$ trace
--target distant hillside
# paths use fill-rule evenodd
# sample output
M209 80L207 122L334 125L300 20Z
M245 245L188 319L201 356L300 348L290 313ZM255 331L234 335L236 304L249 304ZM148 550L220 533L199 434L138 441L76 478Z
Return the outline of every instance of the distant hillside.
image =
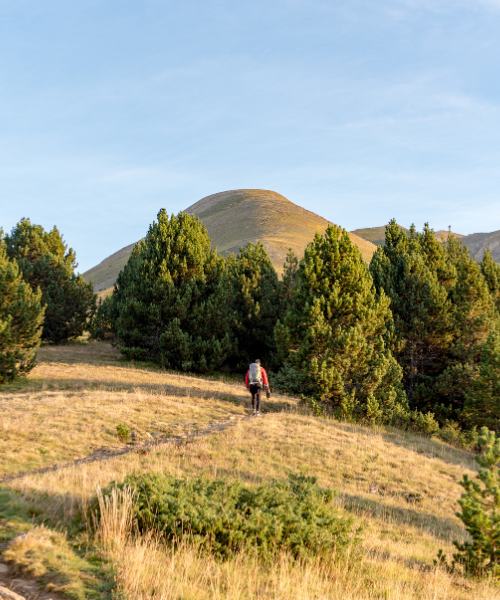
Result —
M356 235L371 242L377 246L385 244L385 236L386 226L385 226L367 228L357 229L351 232L351 233ZM398 227L409 234L409 230L401 226Z
M472 256L478 260L482 259L485 251L488 247L491 250L493 257L496 262L500 263L500 230L490 233L477 233L468 235L461 238L461 242L467 246L470 251Z
M458 239L460 239L466 237L462 234L459 234L454 232L450 232L447 230L440 230L435 232L435 236L437 240L441 242L447 240L450 233L451 233L451 235Z
M207 196L186 209L185 212L194 214L199 217L207 228L213 244L222 254L237 253L239 248L251 242L261 241L266 248L277 271L281 273L287 252L290 247L300 256L317 231L322 233L331 222L291 202L280 194L272 191L247 189L227 191ZM132 251L135 244L131 244L107 258L95 267L83 274L86 281L93 280L95 291L102 291L112 286ZM369 262L375 250L375 246L369 241L360 237L354 233L350 233L350 237L360 250L364 259Z
M385 232L386 226L374 227L361 229L357 229L351 232L352 233L369 241L376 245L384 245L385 241ZM435 234L436 239L441 242L446 240L449 234L448 230L438 230ZM464 235L451 232L456 238L463 238ZM409 233L409 229L399 226L402 231Z

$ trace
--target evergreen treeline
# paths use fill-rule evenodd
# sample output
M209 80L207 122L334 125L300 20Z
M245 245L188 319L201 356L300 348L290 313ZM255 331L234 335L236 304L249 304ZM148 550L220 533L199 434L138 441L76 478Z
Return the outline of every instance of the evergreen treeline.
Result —
M89 328L93 338L114 338L125 358L156 362L166 368L207 374L221 369L243 373L256 357L270 370L273 387L298 395L317 412L327 412L344 418L396 424L432 433L441 428L442 435L455 440L473 439L475 429L484 426L500 431L500 268L487 250L481 264L470 258L467 249L451 236L444 244L437 241L428 225L419 233L413 226L408 235L392 220L386 228L385 245L379 247L368 267L344 230L331 225L323 235L317 234L300 258L289 252L280 280L262 243L241 248L238 255L225 258L218 254L200 220L190 214L169 215L162 209L143 240L137 244L115 285L113 294L101 302L95 315L95 296L90 285L74 273L75 257L55 227L50 233L24 219L1 240L0 255L0 379L5 382L33 367L33 352L42 339L53 343L77 337Z
M0 230L0 383L6 383L28 373L35 366L34 351L42 341L59 343L81 336L92 321L96 307L96 299L91 283L86 283L81 276L75 274L76 263L74 250L68 248L56 227L47 233L41 226L32 224L29 219L22 219L14 228L11 233L4 236Z
M94 337L115 336L122 353L129 358L154 361L168 368L204 373L222 369L243 373L251 361L259 357L272 373L270 378L275 387L302 397L315 411L336 414L344 418L399 424L431 433L440 429L453 440L482 425L496 429L500 428L500 390L495 378L500 360L500 268L487 251L481 264L470 258L468 250L452 237L445 243L438 242L427 224L422 232L404 233L393 220L387 227L385 246L379 247L368 267L344 230L331 225L323 235L315 235L301 259L290 252L285 261L283 276L280 281L263 244L250 244L225 260L212 248L206 229L196 217L182 213L170 217L162 210L144 238L136 247L115 285L113 294L100 305L92 329Z

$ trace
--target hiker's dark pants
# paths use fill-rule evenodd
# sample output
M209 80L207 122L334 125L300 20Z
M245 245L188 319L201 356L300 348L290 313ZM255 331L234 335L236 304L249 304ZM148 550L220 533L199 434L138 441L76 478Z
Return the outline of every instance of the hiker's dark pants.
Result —
M260 412L261 398L262 386L260 385L256 385L252 384L249 386L252 397L252 409L258 411L256 412Z

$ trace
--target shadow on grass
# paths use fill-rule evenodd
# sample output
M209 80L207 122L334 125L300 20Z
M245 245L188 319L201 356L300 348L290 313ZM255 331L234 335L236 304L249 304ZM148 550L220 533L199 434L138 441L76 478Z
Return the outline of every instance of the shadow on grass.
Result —
M356 514L369 516L370 518L385 522L393 522L403 526L411 526L427 533L438 539L449 542L455 539L461 539L465 537L465 532L458 522L452 518L441 518L425 512L421 512L410 507L391 506L385 504L378 500L355 495L348 494L340 492L339 496L345 509Z
M345 423L331 419L325 419L320 417L321 423L334 429L338 429L364 437L368 438L381 437L386 442L395 446L402 447L410 453L414 453L427 458L436 458L449 464L473 470L477 470L477 465L472 452L455 448L443 442L420 435L416 433L389 428L371 428L367 426Z
M55 497L46 493L32 492L20 493L0 485L0 556L0 562L12 539L25 535L33 530L33 535L25 549L13 549L15 571L26 571L28 577L34 576L41 586L51 584L64 593L65 597L75 600L94 599L110 600L114 598L115 576L113 566L109 560L105 560L81 535L82 526L81 517L66 517L64 513L65 496ZM37 526L43 526L43 529L33 529ZM52 510L55 506L59 507L59 511Z

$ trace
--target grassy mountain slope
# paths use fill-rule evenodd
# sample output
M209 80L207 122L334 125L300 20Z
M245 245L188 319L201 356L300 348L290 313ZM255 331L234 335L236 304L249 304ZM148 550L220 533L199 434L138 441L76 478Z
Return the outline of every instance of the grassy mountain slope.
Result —
M230 378L218 380L164 372L144 365L121 362L118 352L106 343L40 348L37 366L26 381L4 387L0 393L0 406L4 427L0 442L0 473L15 473L55 464L53 471L28 475L0 484L0 563L8 559L12 570L31 572L54 592L72 590L71 598L109 598L92 592L99 582L90 578L92 564L113 564L114 572L99 574L115 583L122 598L226 600L300 598L304 600L432 600L498 599L498 587L433 568L433 560L441 547L449 557L453 552L452 539L466 540L466 532L455 514L462 489L458 484L463 473L475 474L473 455L431 439L396 430L369 428L311 416L291 398L274 395L264 402L262 419L244 419L249 410L249 396L242 383ZM152 539L127 535L122 504L112 505L97 531L97 545L85 553L87 534L83 535L79 515L85 516L98 490L133 473L154 472L183 477L200 476L241 481L250 486L286 478L289 472L317 477L320 485L338 490L337 509L363 527L360 560L351 555L294 563L286 553L281 552L273 563L260 563L250 552L221 563L187 544L174 551ZM204 437L190 437L194 432L223 419L236 425ZM133 431L133 440L128 446L117 441L116 424L123 423ZM186 441L142 449L142 441L175 436ZM62 462L95 455L98 460L58 469ZM50 579L42 570L50 552ZM121 448L132 450L120 456L112 453ZM78 550L88 563L76 563ZM53 547L57 535L62 539Z
M234 190L211 195L204 198L187 208L185 212L194 214L200 218L206 226L214 247L217 246L221 254L237 253L239 248L251 242L261 241L266 248L277 271L281 274L286 254L290 246L300 257L308 242L312 240L316 232L323 233L330 221L294 204L278 193L266 190ZM119 272L126 262L133 248L132 244L109 257L82 275L88 281L93 280L95 291L101 291L112 286ZM359 248L365 260L369 262L375 250L375 246L370 242L354 234L350 234L353 241Z
M378 227L365 228L357 229L351 232L352 233L371 242L377 246L384 245L385 241L385 233L386 229L385 224L384 226ZM400 229L408 233L410 231L400 225Z

